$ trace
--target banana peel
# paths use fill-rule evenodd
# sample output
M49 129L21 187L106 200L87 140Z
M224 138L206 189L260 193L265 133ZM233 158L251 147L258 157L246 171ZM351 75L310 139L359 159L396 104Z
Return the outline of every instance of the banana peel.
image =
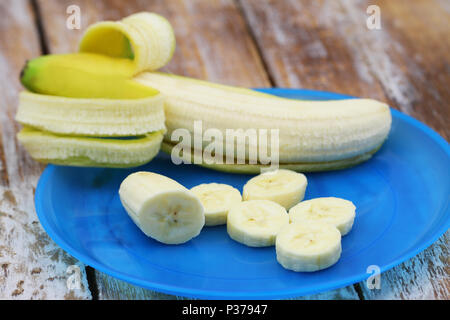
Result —
M133 75L144 70L158 69L167 63L172 57L175 47L175 37L170 23L163 17L153 13L137 13L117 22L106 21L91 25L80 42L80 53L42 56L27 62L20 76L21 82L28 91L21 92L16 120L25 127L16 137L34 159L45 163L78 166L126 167L141 165L149 161L158 153L165 129L165 119L163 107L163 97L157 90L132 80ZM126 139L116 137L132 137Z
M174 32L171 25L168 20L158 14L146 12L141 12L129 16L117 22L109 21L105 21L94 24L87 29L80 42L79 47L79 52L86 52L95 53L117 58L127 58L132 60L134 65L134 74L144 71L156 70L166 65L171 59L175 49L176 44Z
M164 101L162 94L157 94L144 98L127 100L74 98L38 94L27 91L22 91L19 96L19 105L15 120L24 125L48 132L73 136L84 136L101 137L138 136L151 132L165 130Z
M159 151L161 142L163 138L163 132L159 131L153 132L142 136L132 137L128 139L70 136L60 135L48 132L38 130L28 127L24 127L17 135L18 139L33 158L38 161L44 163L50 163L59 165L125 168L139 166L149 162Z

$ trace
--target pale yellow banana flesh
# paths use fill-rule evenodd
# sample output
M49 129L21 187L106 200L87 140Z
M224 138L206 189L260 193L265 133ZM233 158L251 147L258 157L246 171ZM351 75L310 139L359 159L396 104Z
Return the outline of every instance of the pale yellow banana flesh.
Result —
M137 172L128 176L121 184L119 191L121 201L126 211L138 227L148 236L160 242L167 244L179 244L187 242L199 234L204 224L204 214L203 207L200 201L196 196L183 186L170 178L155 173L147 172Z
M298 222L294 222L283 227L279 232L276 239L276 252L277 260L284 268L299 272L309 272L321 270L329 267L336 263L339 259L341 254L341 234L337 228L329 224L318 222L312 222L306 223Z
M171 141L171 135L176 129L186 128L194 138L194 122L201 119L203 130L219 129L223 137L226 137L226 129L254 129L279 130L279 163L283 164L300 163L314 167L329 169L348 165L368 159L367 155L379 148L388 135L391 123L391 116L389 108L386 104L371 99L355 99L328 101L310 101L286 99L254 92L251 90L209 83L184 77L154 72L144 72L135 78L137 82L153 87L166 95L165 107L167 132L164 142L174 144L179 141ZM224 141L224 150L214 150L220 154L225 154L226 145L234 145L236 149L240 146L247 150L261 146L261 144L255 146L253 141L247 139L243 142L235 141ZM183 143L193 147L193 141L183 141ZM269 138L263 147L271 147ZM202 146L204 148L210 143L203 141ZM317 163L325 165L316 167Z
M230 237L236 241L251 247L260 247L271 246L275 244L275 240L280 229L289 223L288 215L285 209L277 203L267 200L251 200L249 201L244 201L232 207L228 213L227 222L227 231Z
M342 236L346 235L352 228L355 216L356 206L350 201L333 197L326 197L322 198L317 198L301 202L289 210L290 222L303 221L306 223L309 221L319 221L333 225L340 231Z
M253 200L264 199L273 201L281 205L288 210L299 202L304 199L305 192L307 185L307 179L303 174L290 170L281 169L265 172L249 180L243 187L243 200Z
M227 216L229 211L234 205L238 204L242 201L242 197L239 191L230 185L215 183L196 185L195 187L191 188L191 192L195 194L201 201L205 211L205 226L212 226L227 224Z
M59 135L26 127L25 127L18 133L17 137L20 142L29 153L33 159L45 163L51 163L61 165L103 167L132 167L141 165L147 163L156 156L159 151L161 142L163 137L163 133L159 131L155 132L139 137L135 137L131 139L119 139L84 137Z

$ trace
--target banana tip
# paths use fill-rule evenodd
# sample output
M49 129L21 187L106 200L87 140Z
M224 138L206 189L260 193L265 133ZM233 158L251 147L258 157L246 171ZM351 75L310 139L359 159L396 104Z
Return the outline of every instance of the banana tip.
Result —
M23 67L20 72L19 79L22 83L23 85L23 81L22 80L25 74L27 68L28 68L29 61L28 58L25 62L24 66Z

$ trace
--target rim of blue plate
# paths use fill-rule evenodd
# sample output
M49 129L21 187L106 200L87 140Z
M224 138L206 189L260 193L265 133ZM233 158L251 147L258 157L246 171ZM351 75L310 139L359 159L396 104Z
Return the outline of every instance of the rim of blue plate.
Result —
M260 299L264 298L273 299L278 299L308 295L331 290L347 286L367 279L367 275L357 275L353 277L349 277L324 285L319 285L315 289L305 293L298 290L285 290L273 292L263 292L259 293L251 292L245 292L235 293L228 295L220 291L212 291L180 287L168 285L161 283L142 280L124 273L114 271L87 255L75 249L63 238L62 238L50 227L42 206L43 202L41 192L57 166L53 165L48 165L39 179L35 194L35 204L36 212L40 222L44 229L54 242L59 245L62 249L83 263L107 274L135 285L169 294L196 298L219 299ZM381 267L379 271L384 272L412 258L427 248L440 238L450 227L450 219L449 200L441 210L441 214L449 216L436 232L424 239L419 246L410 250L392 262ZM393 116L397 117L422 131L438 144L446 154L450 162L450 146L448 142L434 130L418 120L397 110L391 108L391 112ZM326 99L334 99L357 98L353 96L337 93L308 89L274 88L258 88L257 91L276 94L277 93L282 94L290 91L293 93L301 91L301 93Z

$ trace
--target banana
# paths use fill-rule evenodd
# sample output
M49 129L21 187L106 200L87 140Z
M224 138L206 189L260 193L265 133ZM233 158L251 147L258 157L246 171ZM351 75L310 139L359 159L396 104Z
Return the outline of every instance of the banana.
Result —
M162 67L168 63L172 57L176 45L174 32L170 23L163 17L155 13L141 12L129 16L117 22L105 21L94 24L88 28L82 37L79 46L79 51L84 52L95 53L118 58L127 58L132 60L134 65L134 74L148 70L156 70Z
M275 244L275 240L278 233L281 228L289 223L289 219L286 211L283 207L276 203L268 200L252 200L242 202L232 207L228 213L227 222L227 231L230 237L236 241L251 247L260 247L271 246Z
M264 199L273 201L281 205L286 209L290 209L304 198L305 192L307 185L307 178L302 174L294 171L283 169L282 169L265 172L249 180L243 187L243 200L253 200Z
M163 96L159 94L147 98L126 100L102 99L80 99L52 96L22 91L19 96L19 104L15 120L24 125L33 127L41 130L59 134L103 137L108 136L136 136L145 134L149 132L165 130L164 119Z
M227 150L232 148L237 165L205 162L201 164L215 169L236 172L253 172L266 167L267 162L261 159L261 150L277 153L276 162L280 167L304 171L318 171L345 168L369 159L380 147L388 135L391 124L391 114L386 104L371 99L352 99L333 101L306 101L281 98L247 89L228 86L162 73L148 72L163 67L170 59L175 49L175 36L172 28L166 19L155 13L136 13L118 22L105 21L90 26L81 39L78 54L56 57L43 57L29 63L22 74L22 83L33 92L79 98L110 98L127 100L145 98L162 93L166 98L164 103L167 131L164 145L173 148L172 134L176 129L185 128L194 137L194 120L202 120L204 129L217 129L225 138L228 130L244 130L249 129L278 130L278 139L269 142L259 139L226 139L222 149L214 150L216 155L224 157ZM41 119L41 124L22 119L23 123L47 131L62 131L55 124L49 125L50 119ZM205 150L208 146L207 140L191 149L192 141L183 141L191 153ZM250 159L250 150L258 150L260 154L256 162ZM107 136L123 135L111 129ZM67 126L65 133L79 135ZM138 124L135 135L142 131ZM245 149L244 155L235 151ZM41 70L50 70L47 75Z
M277 260L284 268L299 272L310 272L324 269L329 267L336 263L339 259L341 254L341 235L338 229L330 224L314 221L299 221L284 226L279 232L276 238L276 254Z
M204 208L205 218L205 226L213 226L226 224L229 209L243 200L239 191L231 186L225 184L213 183L203 184L191 188L191 192L199 198Z
M186 128L194 138L194 121L202 120L203 130L218 129L225 138L227 130L250 129L279 129L279 159L279 163L283 165L299 163L312 166L315 170L339 168L348 164L354 164L366 159L381 146L389 133L391 122L390 108L385 104L371 99L352 99L328 101L307 101L281 98L245 89L210 83L184 77L154 72L145 72L138 75L135 80L158 90L166 96L165 108L167 132L165 142L171 144L171 134L178 128ZM259 144L249 139L234 139L224 143L223 150L215 150L216 153L225 154L226 146L248 150L260 147L272 147L271 143ZM179 143L191 146L193 141L183 141ZM207 146L208 142L203 141L202 148Z
M167 244L179 244L187 242L198 235L203 227L205 219L204 214L203 207L199 199L183 186L177 182L167 177L155 173L147 172L137 172L130 175L124 179L120 186L119 193L122 204L129 215L138 227L148 236L160 242Z
M289 210L289 217L291 222L300 221L319 221L331 224L335 226L340 231L342 236L346 235L352 228L355 216L355 205L350 201L333 197L324 197L301 202Z
M25 127L16 135L19 141L29 153L33 159L45 163L51 163L61 165L105 167L132 167L141 165L147 163L157 155L163 136L163 132L155 132L142 136L129 139L119 139L67 136L54 134L47 132L37 130L29 127Z

